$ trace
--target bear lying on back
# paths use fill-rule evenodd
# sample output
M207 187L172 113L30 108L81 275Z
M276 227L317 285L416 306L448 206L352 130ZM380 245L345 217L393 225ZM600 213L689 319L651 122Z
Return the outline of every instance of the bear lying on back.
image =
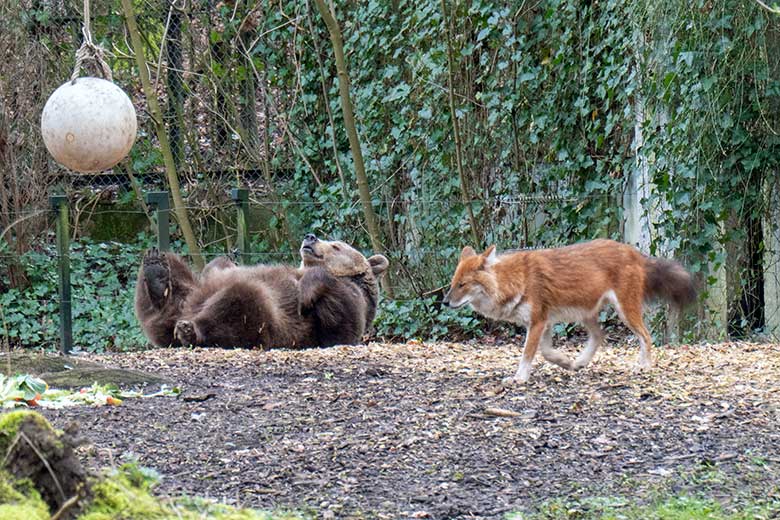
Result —
M306 235L300 250L302 261L300 268L281 265L238 266L223 256L209 263L199 276L195 275L180 256L152 249L145 255L139 272L135 298L136 315L148 340L158 347L172 345L193 345L213 347L309 347L359 343L374 319L378 295L378 279L388 266L388 260L380 254L367 258L344 242L319 240L315 235Z

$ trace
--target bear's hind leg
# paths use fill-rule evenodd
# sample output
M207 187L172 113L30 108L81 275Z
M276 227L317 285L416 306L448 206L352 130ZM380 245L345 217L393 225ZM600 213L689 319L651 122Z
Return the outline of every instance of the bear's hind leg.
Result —
M240 282L236 282L215 292L203 304L198 313L186 320L179 320L176 325L176 338L183 344L211 347L231 348L238 347L252 348L261 346L265 347L278 346L279 339L276 335L278 317L274 310L274 302L260 284Z
M145 255L142 261L142 280L145 285L150 302L154 307L159 308L163 307L170 292L170 270L163 254L161 254L157 248L151 248Z
M180 345L187 347L191 346L195 346L199 344L197 334L194 323L187 320L180 320L176 322L174 330L174 336Z
M161 252L156 248L151 248L144 256L138 274L135 297L135 306L136 316L146 336L154 345L161 347L174 344L174 325L181 316L183 306L187 297L195 287L197 283L192 272L183 259L174 254Z

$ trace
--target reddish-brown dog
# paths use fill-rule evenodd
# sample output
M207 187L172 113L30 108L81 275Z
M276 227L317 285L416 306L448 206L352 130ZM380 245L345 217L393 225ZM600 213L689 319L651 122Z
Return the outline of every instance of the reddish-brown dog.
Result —
M643 303L659 298L681 307L693 301L696 295L691 275L678 262L645 256L632 246L603 239L560 248L515 252L498 255L493 245L479 255L470 247L464 248L444 302L454 308L469 304L479 313L494 319L516 323L527 327L527 335L522 359L514 378L507 378L507 382L526 382L530 375L532 361L539 346L545 359L565 368L578 369L585 367L593 357L603 340L603 332L598 322L598 315L604 304L611 303L622 321L637 335L640 345L639 368L649 368L652 364L651 354L652 340L642 318ZM589 335L587 346L573 363L562 353L552 348L552 326L557 322L579 322L587 328Z

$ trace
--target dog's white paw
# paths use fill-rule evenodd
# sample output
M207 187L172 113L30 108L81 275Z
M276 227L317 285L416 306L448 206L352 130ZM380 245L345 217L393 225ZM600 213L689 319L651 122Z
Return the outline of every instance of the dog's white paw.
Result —
M580 370L584 368L590 363L590 359L576 359L573 363L571 368L576 371Z
M634 372L639 372L637 373L646 372L652 370L653 366L653 362L647 359L640 358L637 363L634 367Z
M508 387L525 384L528 380L521 380L519 379L515 376L509 376L511 377L506 377L502 379L502 385L506 387Z

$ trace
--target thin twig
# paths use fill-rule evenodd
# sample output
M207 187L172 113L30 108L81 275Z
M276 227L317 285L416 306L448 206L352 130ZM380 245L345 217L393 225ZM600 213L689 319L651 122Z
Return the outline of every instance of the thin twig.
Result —
M19 218L9 224L0 234L0 241L4 238L7 232L9 231L15 226L20 223L45 213L50 210L36 210L24 216Z
M53 515L52 515L50 520L58 520L63 517L64 514L72 507L77 504L80 498L78 495L74 495L74 496L65 501L57 512Z
M63 500L66 499L65 494L53 470L47 460L25 433L20 430L7 450L1 466L6 466L11 453L18 442L20 438L25 440L42 462L49 472L57 487Z
M154 89L157 91L161 74L162 62L169 31L172 14L175 6L175 2L176 1L172 2L168 12L166 22L161 40L161 47L160 45L158 64L156 73Z
M9 377L12 375L11 371L12 367L11 362L11 351L9 335L8 328L4 313L4 307L1 301L0 303L0 321L2 321L3 329L4 334L3 335L5 349L7 354L7 374Z
M29 438L23 431L19 431L18 435L24 439L39 458L46 468L50 474L63 500L66 500L66 496L57 477L48 461Z
M760 0L755 0L756 3L766 10L774 14L776 14L780 15L780 7L775 7L777 4L770 6L766 4Z

